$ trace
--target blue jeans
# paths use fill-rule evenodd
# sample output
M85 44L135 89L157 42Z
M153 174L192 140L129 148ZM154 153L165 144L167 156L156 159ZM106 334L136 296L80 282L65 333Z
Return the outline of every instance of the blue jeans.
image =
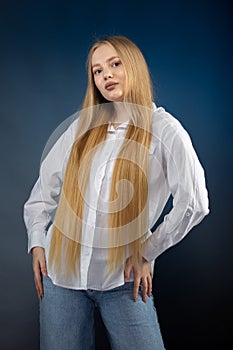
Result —
M156 311L154 305L153 297L147 297L147 302L143 303L140 290L137 302L133 301L133 282L128 282L124 285L107 291L83 290L75 290L64 288L54 285L49 277L45 277L43 281L44 285L44 296L40 304L40 332L41 350L91 350L95 349L94 340L94 310L96 305L98 307L107 331L112 350L165 350L159 326Z

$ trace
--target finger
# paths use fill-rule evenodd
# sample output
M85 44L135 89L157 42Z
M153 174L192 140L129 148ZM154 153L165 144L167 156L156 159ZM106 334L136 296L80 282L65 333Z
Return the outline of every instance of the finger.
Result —
M37 276L39 275L35 275L34 279L35 283L35 285L38 297L40 300L43 296L43 286L41 278L41 275Z
M40 285L39 286L35 280L35 284L37 295L39 300L41 300L43 296L43 289L42 284Z
M142 288L143 286L142 291L142 298L143 302L147 303L146 302L146 299L148 291L148 287L147 278L143 278L142 281Z
M124 273L124 277L125 281L129 279L131 270L132 270L132 264L130 260L128 260L125 267Z
M40 266L41 272L43 276L47 276L48 273L47 270L45 259L42 259L40 263Z
M147 279L148 284L147 295L150 297L152 294L152 279L151 274Z
M37 295L39 299L42 299L43 295L43 287L42 282L35 279L35 284Z
M38 262L36 263L35 263L33 267L34 273L34 279L37 293L39 298L41 299L43 295L43 287L41 277L41 272L40 267Z
M138 274L134 274L134 288L133 297L134 301L136 301L138 297L138 292L140 284L141 278L142 277Z

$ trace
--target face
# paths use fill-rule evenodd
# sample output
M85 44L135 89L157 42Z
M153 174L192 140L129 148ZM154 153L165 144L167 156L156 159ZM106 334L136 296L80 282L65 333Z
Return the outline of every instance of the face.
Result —
M103 44L95 50L92 56L92 70L95 84L97 88L105 99L112 102L121 102L123 101L125 86L125 71L122 63L117 53L114 48L107 44Z

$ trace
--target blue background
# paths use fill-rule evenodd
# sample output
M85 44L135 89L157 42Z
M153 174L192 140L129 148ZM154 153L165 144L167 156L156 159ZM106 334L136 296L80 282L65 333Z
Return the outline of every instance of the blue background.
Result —
M129 36L141 49L149 65L155 89L155 103L164 107L180 120L191 136L194 146L205 169L212 213L180 243L160 256L157 261L154 282L155 300L165 344L167 349L224 349L231 336L233 283L232 278L232 143L232 30L230 4L225 1L151 1L135 2L130 0L126 2L90 1L80 4L76 1L0 1L0 109L1 183L0 308L0 348L5 350L38 349L38 304L33 282L30 257L27 253L27 239L22 217L22 208L38 175L41 154L48 137L63 120L80 108L86 86L86 56L91 43L100 36L118 34ZM105 331L97 313L97 349L108 349Z

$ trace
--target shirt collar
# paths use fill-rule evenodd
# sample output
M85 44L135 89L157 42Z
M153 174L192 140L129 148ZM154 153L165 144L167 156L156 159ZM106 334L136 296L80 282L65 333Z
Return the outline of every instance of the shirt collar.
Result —
M118 130L122 130L127 129L128 123L129 125L130 120L128 120L124 122L117 126L117 128L114 128L113 124L110 122L109 122L107 131L110 133L114 133Z

